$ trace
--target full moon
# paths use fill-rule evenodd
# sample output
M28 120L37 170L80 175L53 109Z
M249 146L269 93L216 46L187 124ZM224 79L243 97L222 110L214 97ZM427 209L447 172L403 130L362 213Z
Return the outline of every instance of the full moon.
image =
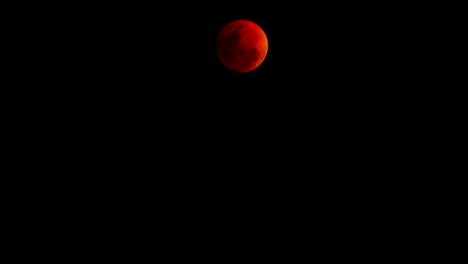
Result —
M256 24L248 20L241 19L233 21L225 25L220 31L216 41L216 49L217 55L222 64L232 71L239 72L248 72L258 67L265 59L268 49L268 43L266 35L262 29Z

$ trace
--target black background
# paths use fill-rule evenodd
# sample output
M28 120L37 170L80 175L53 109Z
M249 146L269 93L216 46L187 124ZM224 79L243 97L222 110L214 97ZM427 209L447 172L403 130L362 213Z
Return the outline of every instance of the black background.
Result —
M380 130L388 136L388 127L396 128L395 119L405 122L413 101L418 96L417 77L419 73L417 50L413 29L415 25L408 15L409 7L393 7L384 5L324 4L273 6L260 6L241 2L236 5L212 5L180 4L183 8L144 4L118 3L81 8L56 36L60 42L55 44L60 52L56 65L59 84L68 87L64 92L76 108L78 116L86 115L90 122L109 123L105 130L114 130L111 126L119 124L125 127L122 131L136 129L130 133L153 133L165 131L172 136L176 134L190 142L206 140L210 143L220 136L219 142L244 141L247 147L264 140L276 143L264 143L270 146L292 141L291 145L304 145L310 140L320 145L361 141L367 143L378 134L375 130ZM269 40L269 51L263 64L252 72L239 74L228 70L217 60L214 45L219 30L228 22L241 18L253 20L263 28Z
M37 23L28 23L30 40L23 50L32 51L27 66L36 73L18 78L33 83L19 90L31 103L20 123L27 126L19 133L25 146L16 149L34 161L17 166L46 176L24 181L42 197L49 196L51 201L33 200L40 212L30 218L47 213L45 207L61 217L57 221L86 236L87 241L100 236L120 242L122 237L167 231L173 242L165 243L174 250L184 237L190 236L189 247L199 243L199 238L208 237L207 247L229 238L257 247L256 241L268 240L281 250L286 242L300 252L305 244L294 236L304 234L327 252L354 244L354 238L366 238L365 249L376 240L404 230L409 215L421 208L422 198L414 192L423 183L411 175L418 175L420 153L430 148L423 133L417 127L428 114L422 106L429 89L420 85L426 74L423 66L427 59L424 46L418 39L424 28L414 12L422 12L418 6L324 2L301 4L288 3L255 5L250 1L201 5L197 3L114 3L51 5L48 12L37 13ZM241 18L252 20L264 29L269 41L269 51L263 64L252 72L242 74L230 72L216 58L215 41L219 30L228 22ZM420 224L416 221L409 224L412 229Z
M173 3L169 4L116 2L110 3L51 6L47 12L37 13L37 22L28 24L30 40L24 50L32 51L27 66L37 74L17 79L32 81L39 89L25 88L24 92L37 107L29 113L39 126L34 131L42 131L56 142L63 152L72 150L82 163L117 170L156 170L156 166L170 166L175 171L206 171L210 174L239 173L243 174L272 172L276 174L319 173L344 173L360 171L365 174L398 170L398 164L406 164L414 158L414 151L430 147L421 145L424 134L416 128L429 117L423 105L432 103L426 99L433 91L426 86L431 59L422 37L427 27L417 14L424 13L422 6L346 3L277 4L259 5L242 1L234 5L222 2L217 4ZM270 43L266 60L256 70L246 73L234 73L225 68L216 57L215 42L218 33L225 24L236 19L250 19L263 28Z
M426 74L422 66L429 58L421 56L426 50L418 39L425 31L418 17L412 15L419 6L343 3L313 3L309 5L255 5L249 2L211 4L175 3L168 5L116 2L109 4L50 6L49 15L39 15L41 23L31 25L37 59L29 66L39 73L30 79L46 88L31 91L31 99L40 98L38 110L49 109L47 113L38 111L40 127L58 126L52 135L63 139L63 151L77 148L75 154L98 165L125 160L116 167L128 165L128 170L146 169L157 164L170 164L174 171L203 170L221 174L234 172L265 174L266 169L287 175L302 171L326 172L386 171L411 158L404 158L416 148L413 144L420 135L415 128L423 119L421 107L425 94L432 92L419 84ZM247 73L234 73L225 68L216 57L215 42L218 33L225 24L236 19L249 19L263 28L269 41L269 50L264 62L256 69Z
M33 89L30 95L38 107L31 114L36 122L37 140L43 135L58 143L52 153L66 160L61 163L74 170L139 175L170 174L237 175L221 179L234 185L289 184L298 188L311 186L303 183L312 180L344 191L348 185L362 186L367 175L394 173L414 161L416 151L421 151L421 133L415 128L423 119L420 104L429 90L418 84L424 76L422 54L425 50L417 38L424 32L419 19L411 14L419 7L379 4L333 3L312 3L308 5L255 5L249 2L211 4L175 3L169 5L114 2L110 4L51 6L48 15L39 14L41 23L31 24L37 59L30 65L39 73L31 79L44 89ZM263 28L270 43L266 60L256 70L246 73L234 73L225 68L216 57L215 42L218 33L225 24L236 19L250 19ZM187 189L191 184L210 185L212 176L184 180ZM350 174L362 175L362 179L348 178ZM338 175L337 181L325 175ZM157 179L170 180L175 178L166 176ZM311 179L308 175L321 175ZM62 153L72 153L73 158ZM292 179L283 177L294 175Z

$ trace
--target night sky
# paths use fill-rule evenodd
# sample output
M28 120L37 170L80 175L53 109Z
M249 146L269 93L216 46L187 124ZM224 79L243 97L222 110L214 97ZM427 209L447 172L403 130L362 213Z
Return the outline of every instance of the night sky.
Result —
M242 171L253 164L259 173L266 170L293 174L295 170L311 169L317 172L345 171L383 164L390 161L379 154L390 155L402 142L405 127L413 125L412 103L419 93L415 78L409 78L417 73L415 66L417 48L411 41L417 33L416 24L411 22L409 9L392 6L327 3L310 3L304 6L299 5L255 6L248 2L240 2L235 6L222 4L202 6L193 3L170 7L154 4L130 4L126 3L86 8L67 19L73 22L65 25L57 48L62 50L60 62L73 67L60 67L60 79L68 88L59 101L72 110L63 120L81 119L84 138L80 144L89 144L90 151L96 149L125 157L131 153L141 162L155 159L173 164L175 169L202 167L215 171ZM225 68L216 57L215 44L217 35L224 25L236 19L248 19L258 24L266 33L269 43L268 55L257 69L247 73L235 73Z
M26 147L17 150L37 160L35 164L22 161L18 168L31 168L33 178L53 190L49 191L28 183L42 195L50 195L51 201L37 206L41 211L50 206L58 218L36 213L25 219L43 219L51 224L64 223L63 236L74 238L67 230L82 233L85 242L76 248L81 249L95 243L98 250L109 244L104 239L123 245L145 243L138 251L156 252L165 251L151 241L160 241L177 256L213 255L215 251L229 257L249 248L261 255L258 259L283 253L283 262L289 263L299 250L307 253L308 257L322 253L327 260L337 255L349 259L350 253L366 255L376 248L394 250L373 241L396 237L399 244L406 236L398 225L419 226L416 222L408 224L410 215L420 208L424 197L408 202L413 190L422 188L410 175L422 175L417 162L418 154L430 146L417 128L427 110L420 107L428 90L420 82L423 77L421 47L416 40L421 31L421 23L412 19L412 7L387 4L325 1L296 4L283 1L256 6L251 1L219 2L203 5L196 3L142 3L114 1L110 4L68 6L41 18L49 22L29 25L38 33L31 40L40 58L28 65L39 74L19 78L32 80L33 85L18 90L34 102L32 109L18 122L29 126L22 131L24 138L13 143L28 142ZM236 19L248 19L259 25L267 35L269 47L265 61L256 69L247 73L235 73L225 68L216 56L215 45L217 35L224 25ZM181 243L192 249L195 244L205 248L192 254L179 249ZM367 239L367 244L354 243L357 238ZM145 236L141 239L126 239L126 236ZM236 246L225 245L226 240L236 242ZM56 207L49 205L58 201L64 204ZM285 247L293 247L292 253L286 253ZM269 250L256 250L262 245ZM58 174L58 180L48 176ZM203 245L202 238L211 241ZM169 239L161 238L164 231Z
M224 152L256 160L306 159L311 161L312 157L331 163L335 159L355 159L358 152L369 158L376 157L370 154L380 149L379 144L388 146L398 141L401 124L411 124L411 102L418 96L416 59L418 48L412 41L418 33L417 24L411 21L411 9L381 5L313 3L306 6L296 5L256 6L248 2L239 2L236 6L222 4L205 6L192 3L178 7L164 7L157 4L132 4L116 2L112 5L103 5L71 9L61 15L61 19L68 22L61 24L52 19L50 23L55 25L53 49L58 54L53 73L57 76L56 83L70 87L52 95L67 99L55 100L72 109L73 115L88 123L83 127L99 126L103 136L128 139L121 142L122 149L145 145L151 146L159 142L171 149L188 148L194 156L198 151L209 152L214 156ZM248 19L259 25L267 35L269 47L265 61L256 69L247 73L235 73L225 68L216 57L215 42L218 34L224 25L236 19Z
M85 34L87 42L81 62L84 72L83 79L97 95L114 97L121 103L139 107L143 106L151 108L164 105L175 119L195 113L215 127L217 122L229 122L230 118L248 120L254 123L265 122L282 128L319 122L313 131L330 127L322 122L333 123L334 131L350 130L344 127L361 122L367 126L379 120L390 111L395 111L394 104L406 104L407 93L405 77L411 74L413 61L407 55L411 49L408 37L412 35L411 30L403 25L406 18L395 18L392 7L378 6L373 7L345 4L312 4L306 7L296 6L255 7L240 3L235 6L187 6L179 13L177 8L169 9L156 6L127 6L107 7L96 13ZM218 33L225 24L236 19L249 19L263 28L269 41L269 51L263 64L252 72L240 74L229 71L218 61L215 51L215 41Z

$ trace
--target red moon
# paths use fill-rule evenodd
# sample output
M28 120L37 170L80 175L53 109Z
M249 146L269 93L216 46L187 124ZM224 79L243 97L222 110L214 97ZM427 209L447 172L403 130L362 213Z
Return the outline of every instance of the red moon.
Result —
M229 69L236 72L248 72L258 67L265 59L268 49L268 43L266 35L262 29L256 24L248 20L241 19L233 21L225 25L220 32L216 41L216 49L217 55L223 65Z

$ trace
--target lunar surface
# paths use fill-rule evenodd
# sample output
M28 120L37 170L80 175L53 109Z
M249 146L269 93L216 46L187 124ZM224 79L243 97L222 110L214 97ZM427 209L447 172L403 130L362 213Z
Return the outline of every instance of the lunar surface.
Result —
M220 32L216 41L216 49L217 55L223 65L229 69L236 72L248 72L258 67L264 60L267 54L268 48L268 43L266 35L262 29L256 24L248 20L242 20L233 21L225 25Z

